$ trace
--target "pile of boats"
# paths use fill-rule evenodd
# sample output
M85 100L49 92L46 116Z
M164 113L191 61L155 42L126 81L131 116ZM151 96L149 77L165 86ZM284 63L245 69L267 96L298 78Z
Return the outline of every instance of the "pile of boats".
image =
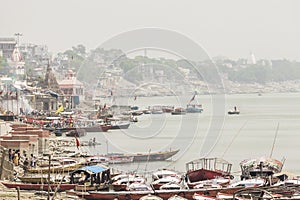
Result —
M44 172L42 176L25 175L17 178L23 182L2 181L2 184L9 188L15 188L37 190L49 190L62 191L67 190L68 194L87 199L105 199L109 200L118 199L131 199L135 200L152 199L163 199L167 200L176 199L291 199L300 197L300 180L298 176L288 173L282 172L283 162L275 159L262 157L264 158L244 160L240 164L242 172L241 180L232 182L234 178L231 172L232 164L220 158L203 158L191 161L186 164L186 172L180 172L168 169L161 169L152 173L150 179L146 179L145 175L139 175L135 173L113 173L109 167L101 164L82 166L75 166L71 159L60 160L59 166L68 166L68 175L63 175L62 171L54 170L56 166L46 167L52 171L43 170L40 166L38 170L31 170L30 174L36 174L40 171ZM60 174L60 176L53 176L54 171ZM48 176L44 175L48 172Z

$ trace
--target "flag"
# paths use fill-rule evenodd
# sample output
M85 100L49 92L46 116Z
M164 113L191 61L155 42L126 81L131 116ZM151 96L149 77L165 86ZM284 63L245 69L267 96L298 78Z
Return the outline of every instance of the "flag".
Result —
M58 114L64 111L64 108L62 104L57 110L55 113L56 114Z
M75 136L75 140L77 149L79 149L80 143L79 139Z

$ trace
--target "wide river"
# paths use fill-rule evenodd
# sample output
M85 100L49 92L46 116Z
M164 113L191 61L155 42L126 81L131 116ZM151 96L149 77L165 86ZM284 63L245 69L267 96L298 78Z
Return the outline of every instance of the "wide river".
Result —
M300 175L300 157L298 154L300 151L300 94L295 93L289 94L250 94L228 95L223 96L217 100L213 97L209 95L197 95L195 99L194 103L202 103L204 110L202 113L188 113L185 115L171 115L170 113L158 114L151 114L138 116L138 123L132 123L128 129L124 130L110 130L104 133L90 133L80 139L86 141L94 137L102 144L95 147L81 147L81 150L93 154L103 154L115 152L130 153L155 152L173 149L180 149L180 152L173 157L171 161L142 163L136 163L117 165L111 166L117 169L125 171L138 171L139 173L150 172L159 168L164 168L173 169L184 172L186 162L203 157L219 157L225 159L233 164L233 171L237 176L240 171L239 164L242 160L250 158L268 157L272 157L279 160L285 159L283 170L295 173ZM131 105L136 105L143 109L148 106L159 105L185 106L192 97L171 97L139 97L135 100L128 98L118 99L116 103ZM240 110L240 115L228 115L227 112L235 106Z

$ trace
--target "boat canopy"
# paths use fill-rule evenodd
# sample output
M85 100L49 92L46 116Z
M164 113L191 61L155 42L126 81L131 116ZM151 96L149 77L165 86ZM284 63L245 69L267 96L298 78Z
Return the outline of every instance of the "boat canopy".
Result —
M82 167L73 172L73 173L77 173L82 171L85 172L89 173L90 174L96 174L100 173L109 169L109 168L103 166L95 165L93 166L88 166Z
M231 170L232 164L225 160L221 158L211 157L213 158L202 158L191 161L187 163L186 162L186 167L187 171L191 171L199 169L215 170L219 170L227 172L230 172Z

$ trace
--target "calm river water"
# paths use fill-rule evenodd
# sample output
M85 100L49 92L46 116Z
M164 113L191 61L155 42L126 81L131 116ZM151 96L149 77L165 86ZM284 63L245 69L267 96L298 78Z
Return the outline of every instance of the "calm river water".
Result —
M180 171L185 171L185 163L203 156L210 157L221 157L233 164L233 171L238 174L240 170L239 163L245 159L266 156L271 156L279 160L286 158L283 170L300 174L300 157L298 153L300 149L300 94L244 94L240 95L225 95L224 99L216 101L209 95L196 95L195 102L203 104L204 112L200 114L194 113L189 113L185 115L175 116L169 113L161 114L142 115L138 117L139 122L132 123L128 130L113 130L103 133L90 133L80 139L87 141L91 138L95 138L101 145L94 147L82 147L82 151L85 151L91 154L103 154L115 152L130 153L153 152L162 151L172 149L180 149L179 153L173 157L172 161L125 164L112 166L116 169L127 171L150 172L158 168L163 168L174 169ZM139 97L135 100L127 98L119 99L117 103L131 105L137 105L142 109L152 105L164 105L185 106L191 97ZM227 111L233 108L236 105L240 111L240 115L228 115ZM220 108L221 112L215 113L215 110ZM215 104L221 104L216 107Z

